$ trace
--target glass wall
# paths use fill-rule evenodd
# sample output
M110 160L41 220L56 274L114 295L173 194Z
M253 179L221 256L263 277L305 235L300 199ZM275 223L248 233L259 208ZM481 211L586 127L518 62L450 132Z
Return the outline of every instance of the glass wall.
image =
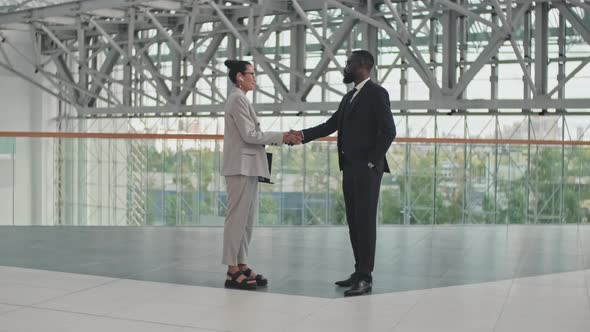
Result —
M419 116L395 117L399 136L386 155L393 173L383 176L378 217L380 224L536 224L587 223L590 216L590 176L586 168L590 161L590 117L536 116L461 116L425 115ZM220 135L217 139L108 139L84 138L4 138L0 152L3 170L0 179L5 224L26 224L67 225L222 225L226 207L225 181L220 174L223 142ZM326 141L317 141L302 146L266 147L273 155L272 184L261 184L258 225L345 225L345 214L335 141L333 137ZM146 121L136 124L137 119L127 120L137 131L223 134L223 120L219 118L186 118ZM263 129L280 131L309 127L324 121L325 117L260 117ZM493 140L471 143L423 143L423 138L434 139L460 138ZM24 218L23 209L39 210L37 206L23 204L29 201L42 206L41 213ZM97 120L88 126L104 128L106 120ZM514 140L494 144L494 139ZM531 145L517 140L533 140ZM42 161L42 166L26 165ZM42 171L44 175L30 176Z

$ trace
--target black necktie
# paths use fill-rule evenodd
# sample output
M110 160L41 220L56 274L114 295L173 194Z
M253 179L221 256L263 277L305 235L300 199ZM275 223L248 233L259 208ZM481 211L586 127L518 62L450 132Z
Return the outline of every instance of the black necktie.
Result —
M348 98L348 102L349 104L352 100L354 96L354 95L357 91L356 87L355 89L354 87L350 92L350 97Z
M354 87L354 89L350 91L348 96L347 96L345 105L344 106L344 113L346 114L350 110L351 104L352 99L357 90Z
M340 120L338 132L338 147L340 148L342 144L342 137L344 137L344 119L349 111L350 111L351 102L353 97L357 90L358 89L354 88L346 95L345 96L345 103L343 109L343 114L341 115ZM341 154L344 154L343 150Z

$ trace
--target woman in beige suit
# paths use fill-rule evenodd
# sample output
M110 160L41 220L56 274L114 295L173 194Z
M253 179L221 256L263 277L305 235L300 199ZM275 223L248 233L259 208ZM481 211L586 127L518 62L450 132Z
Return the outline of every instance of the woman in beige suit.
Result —
M254 68L248 61L226 60L225 64L229 71L228 75L230 80L234 84L227 99L224 110L224 117L225 123L222 174L226 178L227 192L227 212L224 229L223 257L222 263L228 266L225 287L251 290L259 286L267 286L268 280L261 275L253 272L248 265L248 248L251 238L255 218L258 206L258 176L270 178L264 145L300 144L298 137L281 132L262 132L255 111L246 96L247 92L254 90L256 84Z

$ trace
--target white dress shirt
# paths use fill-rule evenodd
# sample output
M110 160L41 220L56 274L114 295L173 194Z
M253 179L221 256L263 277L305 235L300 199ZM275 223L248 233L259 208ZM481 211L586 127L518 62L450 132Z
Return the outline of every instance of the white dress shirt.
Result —
M355 92L350 100L351 101L353 100L363 87L366 83L366 82L370 80L370 77L367 78L355 86L356 92Z
M358 84L354 87L356 90L355 92L350 100L351 103L352 101L360 91L366 83L366 82L370 80L370 77L367 78ZM304 138L304 136L303 131L300 131L300 133L303 140Z

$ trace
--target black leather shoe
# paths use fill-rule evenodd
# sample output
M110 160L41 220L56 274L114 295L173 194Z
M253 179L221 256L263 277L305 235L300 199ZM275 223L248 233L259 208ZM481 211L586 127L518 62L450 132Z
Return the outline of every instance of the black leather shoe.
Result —
M352 287L344 292L344 296L357 296L367 294L371 292L372 288L372 282L371 282L364 280L357 280L352 286Z
M357 274L353 273L354 274L351 274L349 278L344 280L338 281L335 282L336 285L342 287L350 287L359 279Z

